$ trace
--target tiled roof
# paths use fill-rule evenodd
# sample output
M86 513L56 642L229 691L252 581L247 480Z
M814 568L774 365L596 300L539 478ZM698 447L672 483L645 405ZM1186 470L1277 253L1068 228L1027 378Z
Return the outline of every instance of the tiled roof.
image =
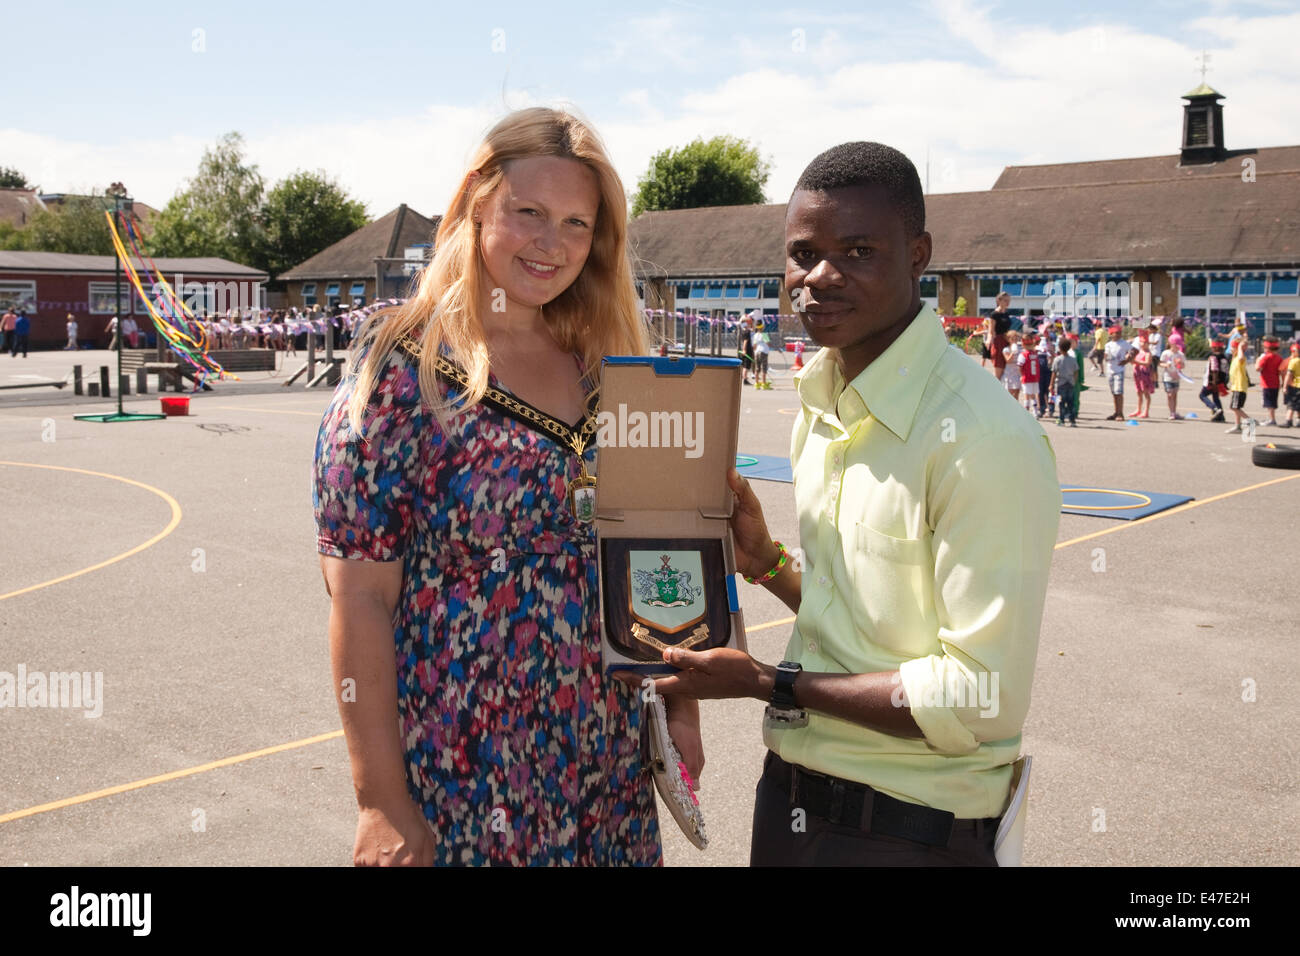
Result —
M68 272L101 272L112 274L115 268L115 257L32 251L0 251L0 270L15 272L25 271ZM251 279L267 279L267 273L217 257L177 258L162 257L152 260L162 272L170 274L179 272L200 276L242 276Z
M1230 266L1300 266L1300 162L1285 168L1291 156L1300 160L1300 147L1252 151L1258 158L1254 182L1243 181L1240 173L1213 175L1179 175L1122 181L1072 182L1096 175L1064 175L1065 182L926 196L927 227L935 239L931 272L997 269L1056 269ZM784 204L703 208L645 213L630 224L630 238L634 267L640 277L693 278L783 274ZM1122 160L1115 163L1150 164L1154 160ZM1070 164L1074 169L1107 164Z
M359 229L279 276L281 280L361 279L375 276L374 258L400 258L406 246L433 242L441 217L427 218L403 204L383 217Z

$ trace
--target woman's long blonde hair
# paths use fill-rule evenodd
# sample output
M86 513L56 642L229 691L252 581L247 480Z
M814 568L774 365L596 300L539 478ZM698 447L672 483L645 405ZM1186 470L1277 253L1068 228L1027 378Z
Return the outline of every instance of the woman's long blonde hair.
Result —
M434 258L422 273L415 296L402 305L372 314L358 332L355 348L370 347L357 371L357 383L348 409L354 430L362 435L365 410L389 354L402 337L411 334L420 342L419 384L421 395L445 426L449 403L440 396L435 369L436 359L443 351L467 373L469 385L464 395L455 398L457 408L477 404L487 389L490 360L482 317L486 309L481 294L489 285L473 215L502 182L505 164L517 159L544 156L571 158L584 163L596 176L601 196L588 257L578 278L556 298L542 307L543 316L559 348L581 355L584 376L597 377L603 355L645 355L648 347L645 323L638 307L627 247L627 209L625 191L597 134L588 124L568 112L547 108L530 108L509 113L491 129L475 153L437 229Z

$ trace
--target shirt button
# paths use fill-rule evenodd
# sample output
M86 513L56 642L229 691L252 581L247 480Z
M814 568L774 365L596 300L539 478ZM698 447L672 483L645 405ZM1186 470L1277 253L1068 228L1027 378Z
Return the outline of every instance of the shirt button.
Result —
M819 585L824 587L828 585L828 580L826 576L821 576L819 579Z
M908 375L908 368L905 366L900 366L898 372L899 376L904 376Z
M817 644L813 641L808 641L808 649L815 653L817 650Z

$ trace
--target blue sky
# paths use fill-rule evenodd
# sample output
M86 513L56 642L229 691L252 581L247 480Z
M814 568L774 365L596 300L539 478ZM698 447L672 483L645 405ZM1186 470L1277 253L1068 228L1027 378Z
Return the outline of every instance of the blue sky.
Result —
M249 156L272 181L298 168L323 168L379 216L402 201L429 215L440 212L469 152L487 127L510 107L573 104L601 130L630 193L655 150L722 133L749 138L774 162L767 195L782 202L805 163L827 146L850 139L877 139L904 149L923 171L929 153L932 192L989 188L1002 166L1172 153L1181 131L1180 94L1198 84L1197 53L1211 52L1209 82L1227 96L1225 122L1229 147L1300 144L1299 2L1249 2L1060 4L1019 2L830 3L810 11L785 3L680 2L605 4L132 3L128 13L91 3L31 3L6 13L7 33L32 40L36 50L0 81L0 165L16 166L48 191L75 191L121 179L143 201L161 207L194 169L203 148L231 129L245 134Z

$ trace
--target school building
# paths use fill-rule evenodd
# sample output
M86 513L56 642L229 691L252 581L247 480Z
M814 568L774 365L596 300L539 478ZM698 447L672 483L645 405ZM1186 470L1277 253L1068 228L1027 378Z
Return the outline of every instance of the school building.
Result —
M1012 295L1012 312L1057 316L1179 315L1222 328L1244 312L1254 336L1270 331L1289 339L1300 331L1300 146L1231 149L1225 147L1222 94L1203 84L1184 95L1182 132L1178 151L1164 156L1006 168L989 191L927 195L927 227L934 239L933 259L921 285L922 297L944 315L953 315L959 297L965 300L967 315L988 314L1002 290ZM643 308L732 317L755 310L768 314L789 314L792 310L783 286L785 203L648 212L631 223L631 246Z

